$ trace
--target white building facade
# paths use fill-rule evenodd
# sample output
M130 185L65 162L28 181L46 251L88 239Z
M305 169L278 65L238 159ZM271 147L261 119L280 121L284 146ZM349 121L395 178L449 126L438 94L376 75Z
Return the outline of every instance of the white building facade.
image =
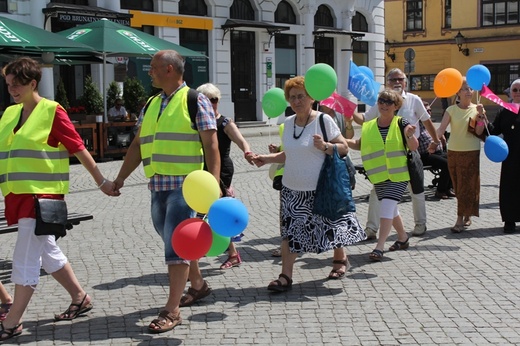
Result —
M28 0L10 1L0 0L0 16L4 16L55 32L104 17L143 30L156 36L205 54L209 59L187 59L186 81L194 88L205 82L215 83L222 92L220 112L241 122L267 120L261 109L261 98L270 87L282 87L286 79L303 74L315 63L327 63L334 68L338 76L337 92L356 101L348 92L348 63L351 59L359 66L368 66L373 72L377 81L383 83L385 70L384 59L384 0L143 0L138 1L92 0L66 1ZM73 91L73 98L81 96L82 80L89 73L102 90L102 65L94 64L89 66L56 66L44 69L44 81L40 89L42 95L53 99L58 78L66 79L66 88ZM106 83L126 77L125 73L121 74L118 62L124 62L127 74L137 76L146 85L149 81L146 76L148 59L117 59L108 68Z

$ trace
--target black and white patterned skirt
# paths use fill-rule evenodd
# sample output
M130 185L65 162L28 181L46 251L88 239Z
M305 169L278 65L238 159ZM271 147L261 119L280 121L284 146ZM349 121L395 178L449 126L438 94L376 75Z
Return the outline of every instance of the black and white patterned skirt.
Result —
M315 191L297 191L289 189L284 186L281 191L281 201L280 205L281 211L281 231L282 239L287 239L289 244L290 252L295 253L319 253L357 243L366 239L366 235L357 218L355 213L348 213L337 220L333 221L320 215L313 214L312 212L314 201Z

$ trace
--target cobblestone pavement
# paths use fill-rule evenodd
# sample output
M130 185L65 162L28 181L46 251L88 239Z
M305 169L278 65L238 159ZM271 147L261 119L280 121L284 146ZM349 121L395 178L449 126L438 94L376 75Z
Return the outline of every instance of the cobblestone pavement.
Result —
M498 181L500 166L489 161L481 151L481 214L466 233L452 234L448 229L455 223L456 199L438 201L431 190L427 190L428 231L423 237L412 237L408 251L387 252L382 263L370 263L368 254L376 244L371 240L347 248L353 267L344 280L325 281L331 267L332 253L307 254L298 258L295 266L293 291L275 295L266 290L267 283L279 275L281 259L271 257L270 252L279 245L278 226L278 193L271 188L267 167L259 168L248 165L235 145L232 150L236 166L234 184L237 196L249 208L250 223L238 247L244 262L240 267L227 270L218 270L225 256L201 259L202 270L214 293L195 306L182 309L183 324L173 331L158 335L146 334L146 327L166 301L168 286L161 242L154 232L150 218L150 199L142 169L138 169L127 181L120 198L108 198L98 191L85 169L78 164L71 167L72 190L67 199L70 210L94 214L94 220L83 222L58 242L70 260L80 281L94 300L94 309L86 316L70 322L53 323L53 315L66 309L69 299L65 291L49 275L43 275L25 316L24 331L15 341L21 344L48 345L222 345L276 344L385 345L409 344L414 345L516 345L520 344L520 318L518 234L504 235L498 207ZM267 143L279 141L276 127L242 128L255 152L267 152ZM15 233L3 236L0 277L10 291L14 288L9 280ZM360 221L365 224L370 183L358 174L358 183L354 192ZM407 197L399 207L408 231L413 228L411 201ZM112 161L98 164L108 178L114 179L122 161ZM354 163L360 162L359 152L353 152ZM387 249L395 239L394 232L387 242Z

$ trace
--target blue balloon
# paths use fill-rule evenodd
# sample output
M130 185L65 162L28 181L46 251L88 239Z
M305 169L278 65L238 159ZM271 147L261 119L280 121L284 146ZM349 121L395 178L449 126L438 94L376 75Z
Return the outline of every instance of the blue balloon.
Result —
M488 85L491 79L491 74L487 67L477 64L469 68L466 75L466 79L469 86L474 90L480 91L484 85Z
M373 80L375 79L373 71L368 67L366 66L358 66L359 70L369 77L369 78Z
M248 210L242 202L232 197L224 197L215 201L210 207L207 216L209 224L212 230L222 236L231 237L238 235L243 232L247 226L249 219Z
M509 151L507 144L500 136L491 135L486 138L484 145L484 151L489 160L493 161L498 163L503 161L507 158Z

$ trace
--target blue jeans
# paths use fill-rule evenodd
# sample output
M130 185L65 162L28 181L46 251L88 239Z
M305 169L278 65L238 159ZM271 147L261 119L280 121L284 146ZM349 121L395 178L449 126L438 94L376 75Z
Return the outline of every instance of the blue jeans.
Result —
M182 194L182 187L177 189L166 191L151 191L151 212L152 220L155 230L161 237L164 243L165 261L166 265L175 264L188 263L178 256L173 249L171 241L174 229L183 221L189 218L195 217L196 213L188 206Z

